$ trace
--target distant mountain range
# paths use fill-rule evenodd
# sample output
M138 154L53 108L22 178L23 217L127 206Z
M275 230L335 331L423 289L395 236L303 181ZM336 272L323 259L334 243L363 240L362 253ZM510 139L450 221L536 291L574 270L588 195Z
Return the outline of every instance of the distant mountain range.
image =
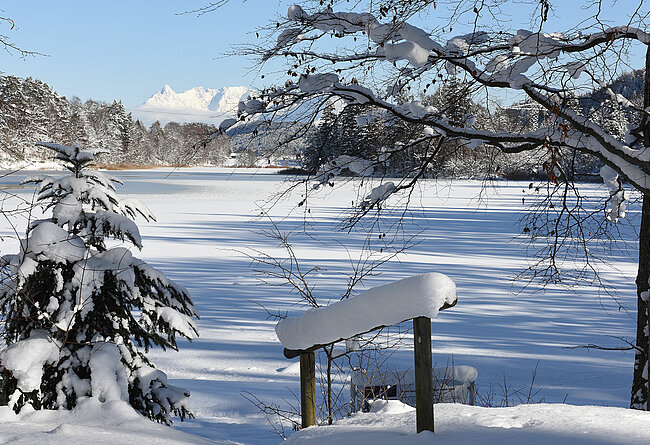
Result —
M243 86L233 87L226 87L219 89L212 89L201 87L196 87L180 93L175 92L169 85L165 85L161 90L157 92L143 104L129 110L134 118L140 120L144 125L148 126L158 120L162 125L172 121L180 123L200 122L217 125L226 118L236 117L237 110L239 101L246 98L251 90Z

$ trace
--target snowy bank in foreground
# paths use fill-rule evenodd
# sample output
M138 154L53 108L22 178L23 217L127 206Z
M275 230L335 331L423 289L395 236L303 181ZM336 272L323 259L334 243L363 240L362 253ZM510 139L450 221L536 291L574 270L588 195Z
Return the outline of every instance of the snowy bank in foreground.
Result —
M14 445L29 444L65 444L90 443L94 445L135 443L144 444L150 443L163 444L196 444L219 443L181 432L163 425L150 421L138 413L126 403L121 401L114 401L102 403L95 398L87 398L73 410L46 410L34 411L25 409L18 416L6 406L0 407L0 442Z
M392 444L426 444L433 443L437 445L506 444L546 445L551 444L593 445L603 444L635 444L650 443L650 413L620 408L558 404L544 404L522 405L506 408L486 408L457 404L435 404L435 434L427 432L415 435L415 410L399 401L376 401L370 413L358 413L331 426L312 427L298 432L289 437L288 444L322 444L333 445L371 443L375 445Z

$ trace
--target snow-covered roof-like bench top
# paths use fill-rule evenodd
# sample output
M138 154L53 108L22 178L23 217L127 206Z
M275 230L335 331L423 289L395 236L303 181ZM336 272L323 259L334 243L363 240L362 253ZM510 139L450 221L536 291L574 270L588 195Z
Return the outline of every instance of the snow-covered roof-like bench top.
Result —
M428 273L407 278L388 284L372 288L356 296L337 302L325 307L310 309L300 316L283 319L275 326L276 334L285 348L291 350L306 350L318 345L326 345L383 327L393 325L413 318L422 317L436 318L439 311L455 305L457 300L456 285L448 276L440 273Z

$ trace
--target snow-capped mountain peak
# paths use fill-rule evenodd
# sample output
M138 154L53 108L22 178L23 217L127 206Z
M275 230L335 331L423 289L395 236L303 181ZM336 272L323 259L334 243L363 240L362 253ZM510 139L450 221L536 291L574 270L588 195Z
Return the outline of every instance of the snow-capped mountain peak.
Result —
M167 84L157 93L157 94L161 95L175 93L171 87Z
M215 89L205 88L201 86L192 88L180 93L175 92L168 84L154 94L145 103L130 110L134 118L138 119L146 125L149 125L157 120L162 124L173 121L182 123L187 122L201 122L217 125L224 119L236 116L238 102L248 96L250 90L243 86Z

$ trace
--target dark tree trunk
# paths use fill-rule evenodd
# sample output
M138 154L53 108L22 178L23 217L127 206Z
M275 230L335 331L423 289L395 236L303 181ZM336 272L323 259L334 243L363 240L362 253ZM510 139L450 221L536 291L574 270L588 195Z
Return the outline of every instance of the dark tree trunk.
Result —
M645 194L643 198L642 217L639 246L639 267L636 281L637 289L637 303L638 307L637 320L636 348L631 400L631 408L643 410L649 410L648 399L648 361L650 344L648 337L648 302L650 271L650 196Z
M643 199L641 224L639 232L639 251L638 272L636 280L637 290L637 302L638 308L635 359L631 399L631 408L649 411L648 359L650 355L650 344L649 337L650 331L648 305L650 290L650 195L644 194ZM646 57L644 84L644 108L648 108L650 104L650 45L647 50ZM644 143L646 147L650 146L650 121L644 117ZM647 171L649 166L645 166Z

